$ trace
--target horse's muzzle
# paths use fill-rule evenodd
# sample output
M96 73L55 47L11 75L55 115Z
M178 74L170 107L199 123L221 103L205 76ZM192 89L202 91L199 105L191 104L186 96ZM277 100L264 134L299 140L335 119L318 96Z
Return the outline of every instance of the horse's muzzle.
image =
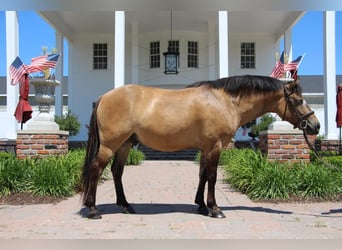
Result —
M299 127L304 130L305 130L308 135L316 135L318 134L320 129L320 125L319 121L302 120L300 125Z

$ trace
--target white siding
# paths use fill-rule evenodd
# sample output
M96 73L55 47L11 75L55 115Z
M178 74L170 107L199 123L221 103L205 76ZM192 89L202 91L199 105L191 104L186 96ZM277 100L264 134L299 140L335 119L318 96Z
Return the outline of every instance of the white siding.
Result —
M167 49L169 37L169 33L168 31L160 33L156 32L141 34L139 38L140 43L139 50L139 71L138 69L139 84L155 86L159 86L162 87L163 85L174 86L174 88L180 88L190 83L205 79L208 79L209 75L208 48L208 41L206 33L187 31L189 32L181 31L174 32L172 40L179 40L180 51L180 62L178 70L180 74L176 75L164 75L164 58L163 54ZM187 41L199 41L199 68L197 69L187 67ZM149 47L151 41L160 41L161 67L159 68L150 69ZM130 51L126 50L127 53L126 58L131 59ZM130 71L130 67L126 67L126 71ZM127 62L126 66L131 64L131 62ZM130 76L131 74L127 72L126 76Z
M230 54L229 62L230 68L230 75L243 75L247 74L266 75L270 74L275 64L274 43L274 41L272 37L261 35L255 34L257 35L247 34L243 35L239 34L241 35L230 36L229 48ZM251 42L255 43L256 55L256 69L241 69L240 64L241 66L240 59L240 42Z
M81 124L80 133L76 136L71 138L71 140L86 140L88 132L86 126L89 122L92 109L92 103L96 101L102 94L113 88L114 84L114 69L113 62L114 54L113 52L114 48L113 35L109 34L97 35L86 34L77 36L72 42L71 47L72 54L70 62L69 76L70 76L68 92L69 97L68 102L69 107L73 113L77 114ZM108 43L108 70L92 70L93 43Z

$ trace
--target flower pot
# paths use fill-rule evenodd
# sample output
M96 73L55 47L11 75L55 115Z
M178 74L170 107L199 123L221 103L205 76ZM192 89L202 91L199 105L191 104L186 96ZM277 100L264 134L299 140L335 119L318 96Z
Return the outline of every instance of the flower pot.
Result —
M35 99L38 103L39 107L39 115L33 119L30 123L27 124L27 129L32 130L59 130L58 124L54 122L54 116L50 114L50 106L54 103L55 97L55 87L61 84L60 82L55 80L51 80L40 78L34 78L29 81L34 86L35 92Z
M33 79L29 82L34 86L35 92L35 99L39 104L39 111L41 112L45 112L49 113L50 107L50 105L54 103L55 97L54 98L55 92L55 87L61 84L60 83L60 82L53 80L41 79L37 78L39 79Z

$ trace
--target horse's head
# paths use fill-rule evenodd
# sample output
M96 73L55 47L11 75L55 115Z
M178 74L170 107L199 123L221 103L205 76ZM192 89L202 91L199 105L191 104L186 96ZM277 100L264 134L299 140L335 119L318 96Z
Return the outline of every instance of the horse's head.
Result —
M319 133L320 123L314 113L303 98L301 92L301 88L297 81L295 80L284 85L284 95L286 103L284 112L283 119L288 121L294 125L294 128L298 128L306 131L307 134L311 135L315 135Z

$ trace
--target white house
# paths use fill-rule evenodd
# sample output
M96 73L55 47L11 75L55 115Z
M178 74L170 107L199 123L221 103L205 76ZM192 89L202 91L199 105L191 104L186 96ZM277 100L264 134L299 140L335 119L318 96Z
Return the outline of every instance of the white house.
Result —
M275 53L279 51L280 40L284 38L284 48L291 60L292 54L291 29L305 12L305 8L292 11L282 10L282 5L273 4L274 9L270 9L271 0L263 0L260 6L245 1L193 0L173 1L155 0L127 1L115 0L82 1L76 6L73 1L60 1L58 5L48 1L44 2L30 1L22 2L14 0L8 3L6 14L7 67L18 54L18 23L15 10L36 10L56 31L56 41L57 49L69 61L68 92L68 107L77 114L82 124L80 133L70 140L86 140L88 123L92 109L92 103L96 101L100 95L111 89L125 84L134 83L165 88L180 88L199 80L215 79L232 75L250 74L269 75L275 63ZM336 81L335 74L335 12L325 12L325 79L324 96L335 96ZM7 78L6 128L0 131L0 138L16 139L17 123L13 116L18 97L18 88L9 87L11 79ZM334 123L325 118L336 114L335 100L325 98L324 108L325 112L324 133L328 139L337 139L337 133ZM170 47L179 53L178 74L164 74L164 52ZM56 91L55 114L62 114L62 92L59 86ZM56 79L63 79L63 66L61 62L56 69ZM69 55L63 53L63 38L68 39Z

